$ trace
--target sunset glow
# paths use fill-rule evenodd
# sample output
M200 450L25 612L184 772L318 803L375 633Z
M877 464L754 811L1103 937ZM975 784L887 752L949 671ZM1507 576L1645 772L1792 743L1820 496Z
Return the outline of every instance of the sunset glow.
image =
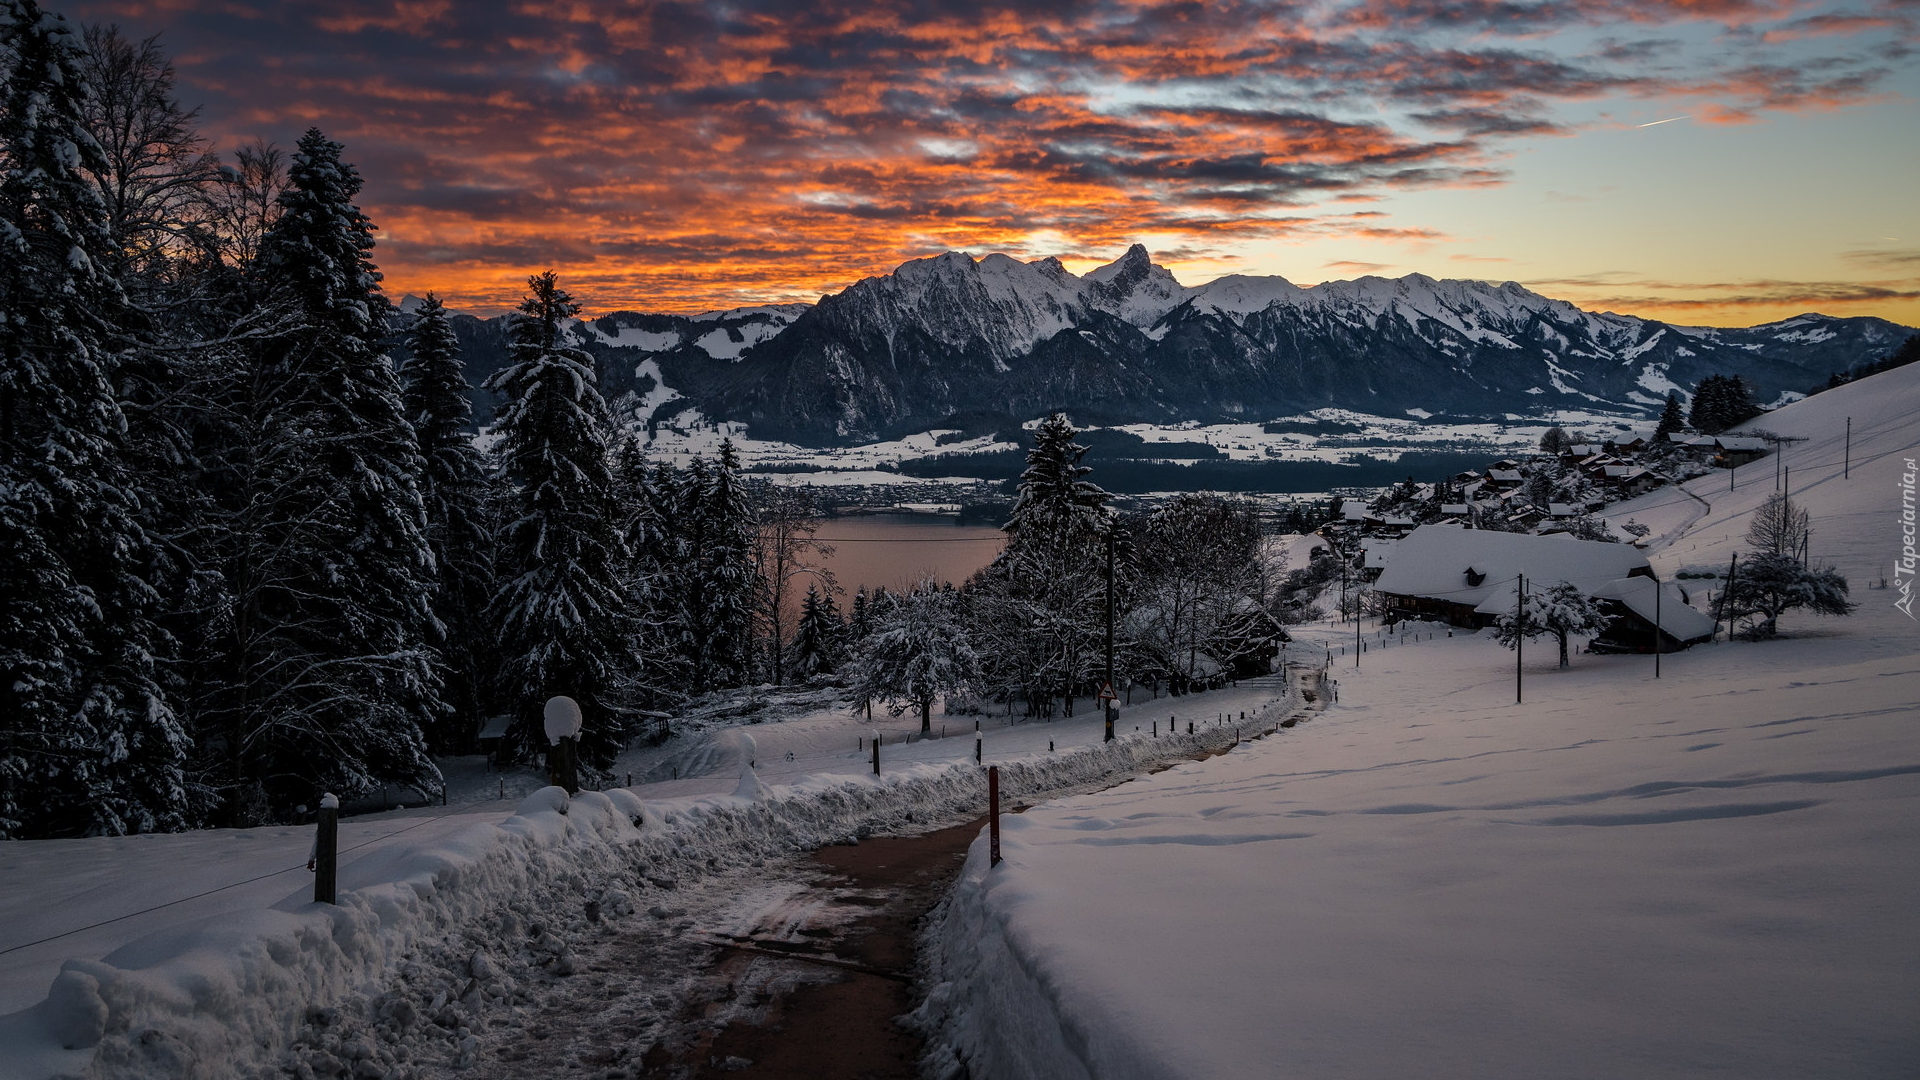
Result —
M693 5L532 0L501 6L437 0L233 3L228 0L127 0L73 4L71 15L161 39L179 69L181 95L224 146L259 136L288 145L310 124L341 140L368 180L362 202L381 230L378 257L393 295L434 289L461 309L495 311L514 302L528 273L554 267L590 309L695 310L817 297L912 258L950 248L1061 258L1081 271L1143 241L1189 285L1229 272L1283 274L1302 284L1365 272L1510 279L1588 306L1690 322L1748 324L1812 309L1920 322L1920 220L1911 191L1916 161L1913 5L1880 0L1859 6L1789 0L1369 0L1281 3L1120 0L1080 4L914 3Z

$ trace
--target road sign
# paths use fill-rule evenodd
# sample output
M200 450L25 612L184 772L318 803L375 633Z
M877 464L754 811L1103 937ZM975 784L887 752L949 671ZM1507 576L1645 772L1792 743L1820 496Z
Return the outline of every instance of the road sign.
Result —
M1104 683L1097 696L1097 700L1104 701L1116 701L1118 697L1113 688L1111 683Z

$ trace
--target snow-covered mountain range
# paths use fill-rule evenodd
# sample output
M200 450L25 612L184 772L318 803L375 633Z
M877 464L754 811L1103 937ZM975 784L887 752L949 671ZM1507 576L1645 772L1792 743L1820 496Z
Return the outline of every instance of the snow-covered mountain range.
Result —
M684 316L621 312L578 324L579 342L599 358L609 398L629 393L628 415L657 425L696 408L706 419L745 422L755 435L817 446L859 442L942 426L974 428L1066 408L1080 423L1260 420L1322 407L1348 408L1381 415L1549 416L1559 409L1650 416L1671 389L1689 389L1708 373L1740 374L1754 384L1762 401L1801 390L1894 348L1914 330L1876 318L1840 318L1814 314L1744 329L1678 326L1630 316L1589 312L1509 282L1366 277L1302 288L1280 277L1227 276L1200 286L1184 286L1137 244L1117 261L1077 277L1051 257L1026 263L998 253L977 259L958 251L913 261L809 305L779 305ZM497 363L496 326L468 325L469 355L481 373Z

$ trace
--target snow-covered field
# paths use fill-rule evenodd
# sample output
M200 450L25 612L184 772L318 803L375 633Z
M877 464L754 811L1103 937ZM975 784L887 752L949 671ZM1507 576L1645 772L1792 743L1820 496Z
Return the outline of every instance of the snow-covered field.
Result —
M1271 432L1261 423L1124 424L1117 429L1138 436L1148 445L1139 452L1142 459L1151 460L1153 443L1207 444L1234 461L1341 462L1356 455L1393 460L1406 451L1485 451L1491 456L1534 451L1547 427L1557 425L1596 440L1651 430L1651 425L1611 415L1563 411L1548 417L1509 416L1504 422L1429 423L1418 417L1387 417L1327 407L1298 415L1273 418ZM967 454L1028 449L1023 443L998 441L992 436L958 438L959 432L940 428L890 441L840 448L814 448L752 437L744 424L708 421L692 410L659 429L648 445L648 455L683 464L695 456L714 456L723 440L731 439L744 467L807 465L823 471L769 474L776 483L832 486L896 484L915 480L879 467L934 454Z
M633 788L566 799L557 789L527 791L529 779L467 771L447 809L421 807L343 821L339 907L310 903L309 827L211 831L177 835L14 843L0 846L0 1044L0 1079L73 1075L136 1077L249 1075L302 1064L322 1076L338 1061L378 1062L377 1075L454 1067L473 1050L472 1033L532 1005L535 973L544 979L577 940L672 897L674 918L689 915L686 885L827 843L969 819L985 809L985 782L974 758L973 718L936 717L950 737L921 740L910 720L818 709L780 722L702 732L624 757L617 768L636 773ZM1147 730L1104 747L1091 707L1075 719L1022 723L1003 716L982 718L982 757L1003 767L1005 797L1019 802L1104 784L1234 740L1234 726L1213 721L1248 713L1248 730L1288 705L1278 679L1145 705L1128 718ZM1152 737L1152 722L1174 715L1197 722L1195 737ZM685 933L727 929L717 908L692 912ZM861 744L883 737L883 777L874 778ZM505 785L509 801L487 800L496 783ZM595 900L600 921L581 914Z
M1813 555L1847 575L1861 609L1844 620L1788 615L1781 641L1715 644L1664 657L1658 680L1650 656L1580 656L1562 673L1549 646L1528 650L1523 704L1515 704L1515 656L1484 637L1442 637L1337 660L1338 704L1313 723L1232 754L1034 809L1009 825L999 868L978 843L930 941L939 985L921 1012L945 1074L1016 1078L1447 1077L1913 1077L1920 1064L1920 627L1878 583L1901 553L1901 481L1912 482L1920 372L1905 368L1791 405L1757 425L1810 440L1788 449L1793 496L1813 513ZM1654 527L1656 570L1726 565L1773 481L1774 461L1741 468L1732 492L1724 472L1613 510ZM1854 420L1850 477L1842 477L1846 417Z

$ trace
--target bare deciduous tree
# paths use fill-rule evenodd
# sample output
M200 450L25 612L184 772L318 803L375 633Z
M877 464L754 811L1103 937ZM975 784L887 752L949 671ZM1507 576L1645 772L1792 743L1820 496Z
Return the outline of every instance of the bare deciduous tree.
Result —
M756 500L759 520L754 562L758 573L756 605L771 683L782 684L796 606L789 595L791 581L810 576L829 594L837 589L830 571L819 565L821 558L833 555L833 547L815 539L820 519L812 495L803 489L767 487Z
M114 269L124 277L131 271L147 277L164 276L173 260L205 248L205 194L218 175L218 160L196 126L198 109L185 109L174 99L174 71L154 36L135 42L123 36L116 25L94 25L84 29L84 69L96 91L83 102L82 122L103 151L96 165L87 170L106 207L108 228L121 264Z
M1758 551L1797 557L1801 557L1810 533L1810 514L1784 493L1774 493L1754 513L1747 535L1748 540Z

